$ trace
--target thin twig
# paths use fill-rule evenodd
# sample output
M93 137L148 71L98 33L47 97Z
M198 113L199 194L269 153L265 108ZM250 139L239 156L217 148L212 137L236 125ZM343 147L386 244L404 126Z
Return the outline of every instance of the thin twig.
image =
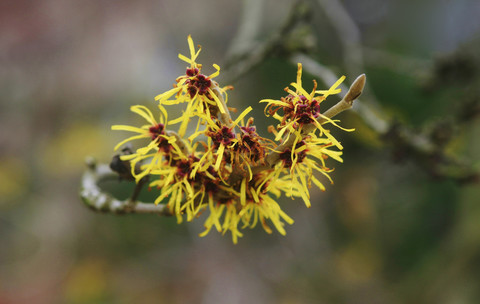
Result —
M349 72L349 74L356 75L364 72L363 61L363 56L361 47L361 35L359 29L341 2L337 0L317 0L317 2L324 12L331 25L333 26L337 33L336 37L338 37L342 45L343 51L343 56L345 67Z
M278 30L262 43L259 43L257 47L241 54L237 52L230 58L228 58L222 78L223 83L232 83L262 63L264 60L280 50L284 49L285 41L285 37L295 29L297 24L305 19L305 15L309 12L302 6L304 5L303 1L296 1L293 5L288 16L282 25Z
M118 174L111 170L108 165L102 164L97 164L95 160L90 158L86 161L87 165L87 169L82 178L82 182L80 192L80 196L87 207L95 211L112 213L117 214L135 213L152 214L157 214L167 216L172 215L169 209L163 204L156 205L152 203L145 203L129 199L121 201L115 198L111 195L103 191L97 184L102 181L114 178L119 179Z
M401 73L410 76L414 76L420 79L425 79L430 75L434 65L432 60L417 58L415 58L397 54L379 49L362 46L362 52L364 55L364 60L368 65L370 67L378 67L387 68L398 73Z
M361 31L340 0L316 0L326 15L327 19L336 32L336 33L341 45L343 54L344 67L347 72L347 75L358 75L365 72L363 49L361 41ZM369 104L377 106L378 102L372 90L370 89L369 84L366 84L365 90L368 97Z
M226 57L232 59L250 52L254 47L256 37L260 31L261 22L263 21L265 0L242 0L242 11L237 31L231 41Z

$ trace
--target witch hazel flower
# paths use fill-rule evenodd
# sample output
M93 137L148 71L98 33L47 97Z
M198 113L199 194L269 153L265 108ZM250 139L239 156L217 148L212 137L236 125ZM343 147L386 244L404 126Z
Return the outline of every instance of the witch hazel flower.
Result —
M164 93L158 95L154 98L162 105L170 105L182 103L187 103L187 107L182 116L177 119L170 122L172 124L181 123L179 131L179 136L184 136L186 130L188 119L192 117L197 113L204 113L208 107L217 110L224 114L227 112L226 105L217 94L224 94L226 99L226 90L229 88L220 88L213 78L217 77L220 73L220 67L214 63L213 67L217 70L208 76L202 73L202 65L197 63L196 60L201 50L201 46L196 51L191 36L187 37L190 53L190 58L179 53L179 58L190 65L186 70L185 75L179 76L174 84L174 88Z
M297 77L296 82L290 84L295 90L295 91L287 87L285 90L288 94L286 97L282 97L280 100L266 99L261 100L260 103L267 103L265 110L265 114L281 121L277 128L276 136L275 140L280 140L284 134L301 134L305 126L315 126L314 130L318 129L321 135L328 137L340 150L342 146L318 120L322 119L345 131L353 131L353 129L345 129L341 127L333 120L327 117L321 113L321 104L328 96L340 93L341 91L338 87L345 79L344 75L327 90L316 90L317 86L317 81L313 81L314 85L312 90L309 94L302 86L302 64L298 63ZM283 112L281 115L277 112Z
M340 93L339 87L346 77L342 77L327 90L318 90L316 81L311 91L307 91L302 84L302 65L298 64L297 80L285 89L287 95L278 100L264 99L259 102L266 103L265 114L277 120L278 124L268 129L275 135L275 142L259 135L252 118L246 116L253 110L250 106L233 119L227 106L227 90L232 87L222 87L213 79L220 75L220 67L214 63L215 72L209 75L203 74L202 65L196 62L202 48L195 48L192 38L188 36L187 40L190 52L190 57L179 54L179 58L189 64L184 74L176 78L173 88L155 97L159 119L145 106L133 106L131 110L145 119L148 123L139 127L124 125L114 125L111 129L136 133L121 142L114 149L119 148L127 142L143 143L130 154L121 156L121 161L128 162L137 184L148 175L149 190L156 193L155 204L165 204L171 214L177 216L177 222L203 220L205 229L199 236L205 236L213 229L222 234L229 232L235 244L244 234L242 230L260 225L266 233L271 233L275 230L282 235L286 235L286 224L293 224L294 220L283 211L277 199L284 195L293 199L301 198L307 207L311 207L310 192L312 184L325 191L324 181L332 182L331 159L342 163L342 145L330 132L329 126L334 126L346 131L350 131L339 126L333 116L350 107L354 99L360 95L365 81L364 74L357 79L345 98L325 112L322 104L331 95ZM173 106L184 106L183 115L170 120L167 109ZM186 134L191 123L195 124L192 134ZM179 124L178 130L174 131L172 127Z

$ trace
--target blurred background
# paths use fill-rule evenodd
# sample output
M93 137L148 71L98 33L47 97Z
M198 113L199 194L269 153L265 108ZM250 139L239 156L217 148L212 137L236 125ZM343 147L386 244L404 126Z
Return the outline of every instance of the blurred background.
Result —
M480 191L478 175L480 168L479 76L480 72L480 3L475 0L439 1L327 0L305 1L296 16L293 0L238 1L148 0L132 1L22 1L5 0L0 5L0 303L480 303ZM236 89L229 94L229 104L241 110L252 105L259 133L264 134L274 119L264 119L259 99L283 97L283 88L295 79L296 68L291 55L306 54L339 76L346 75L348 85L361 73L366 73L368 85L360 102L379 115L384 124L376 128L360 109L339 115L344 127L358 129L352 134L333 129L344 145L344 164L334 164L333 184L324 193L312 189L312 207L308 210L300 200L281 199L282 206L295 221L284 237L276 233L268 236L260 227L246 232L237 245L212 231L205 239L196 236L203 231L202 220L177 226L175 219L149 215L113 215L96 213L84 207L78 195L86 155L108 164L113 154L113 146L127 134L110 131L111 124L137 124L139 120L128 108L135 103L155 107L154 96L172 87L175 78L184 72L185 64L176 58L178 53L189 54L186 39L189 34L204 48L199 59L208 75L214 62L226 69L217 79L222 85L233 84ZM248 58L272 39L280 42L242 75L234 67L248 66ZM402 131L425 138L435 147L424 153ZM304 86L311 89L311 79L318 79L321 89L331 86L312 73L304 75ZM333 95L325 104L332 105L339 99Z

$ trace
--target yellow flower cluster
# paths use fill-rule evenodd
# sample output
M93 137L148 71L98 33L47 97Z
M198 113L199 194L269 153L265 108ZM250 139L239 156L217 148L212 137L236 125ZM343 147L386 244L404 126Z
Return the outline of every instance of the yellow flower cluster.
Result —
M223 234L230 230L234 244L242 234L241 229L254 227L259 223L267 233L272 233L269 223L281 234L285 235L285 223L292 224L293 220L283 212L276 200L283 194L293 198L298 197L303 199L307 207L311 206L309 192L312 182L323 191L324 186L314 173L318 172L331 181L329 174L332 170L325 165L328 158L341 162L342 146L324 126L328 123L338 126L336 122L320 114L320 104L328 95L340 93L338 86L343 81L343 77L329 89L324 91L313 89L310 94L303 88L301 79L302 65L298 65L297 82L290 84L295 90L286 88L287 96L279 100L265 99L259 102L267 102L265 113L279 121L278 126L269 128L275 135L275 142L260 136L253 124L253 118L246 119L251 107L242 112L235 120L231 119L227 103L227 87L222 88L212 79L219 75L220 67L213 65L217 71L208 76L202 74L202 66L196 62L201 49L196 50L190 35L188 39L190 58L180 54L179 58L189 64L184 75L177 78L173 89L154 97L158 104L158 119L144 106L132 106L131 110L145 119L147 123L139 127L120 125L111 126L113 130L129 131L136 134L118 143L115 150L131 140L147 139L146 143L131 154L122 156L122 160L130 162L133 175L137 182L149 175L150 191L159 191L155 204L166 203L171 213L175 215L179 224L185 218L189 222L205 213L205 230L200 236L206 235L213 227ZM170 120L166 106L186 103L185 109L180 117ZM278 161L274 163L267 162L268 156L276 153ZM192 134L186 138L187 129L193 121ZM180 124L176 133L172 129L176 124ZM284 146L289 141L293 144Z

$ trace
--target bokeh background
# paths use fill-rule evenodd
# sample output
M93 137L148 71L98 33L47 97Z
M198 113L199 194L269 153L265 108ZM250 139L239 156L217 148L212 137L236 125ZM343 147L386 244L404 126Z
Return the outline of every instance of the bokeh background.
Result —
M185 64L177 59L178 52L187 53L186 35L190 34L203 48L200 58L208 75L214 62L223 67L236 53L248 52L252 45L243 45L239 36L260 45L277 32L289 15L293 0L238 1L190 0L91 1L22 1L6 0L0 4L0 303L480 303L480 192L478 181L458 179L435 174L408 150L400 150L370 129L354 111L340 114L344 126L358 128L354 134L333 130L344 144L344 164L335 164L334 183L323 193L312 189L313 206L308 210L301 201L281 200L283 207L296 223L287 228L287 236L265 234L261 228L246 232L237 245L213 232L201 239L202 220L177 226L175 219L149 215L112 215L96 213L83 206L78 194L86 155L108 164L114 144L127 135L109 130L112 124L136 124L138 118L128 110L132 104L154 105L153 97L171 87L175 78L184 72ZM321 0L306 2L309 14L298 32L308 31L311 56L351 83L359 66L367 75L369 85L362 99L376 105L386 117L420 133L440 125L449 125L445 153L459 159L478 172L480 156L480 125L478 115L480 3L474 0L441 1ZM264 133L273 120L264 119L259 99L281 97L285 86L295 79L296 66L282 52L269 55L258 66L234 81L229 105L242 109L252 104L259 132ZM342 35L330 17L332 13L344 12L346 32ZM345 60L348 43L362 58ZM359 36L348 37L349 21ZM314 76L305 74L306 87ZM331 96L331 105L339 99Z

